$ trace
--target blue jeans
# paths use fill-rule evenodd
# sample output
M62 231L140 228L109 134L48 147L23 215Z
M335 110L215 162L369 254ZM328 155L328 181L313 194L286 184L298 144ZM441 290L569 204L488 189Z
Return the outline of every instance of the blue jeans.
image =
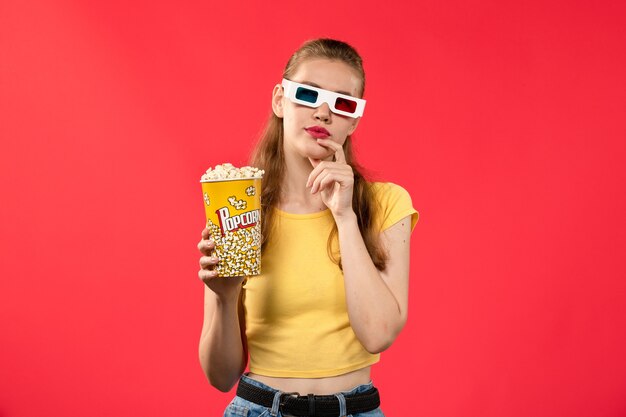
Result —
M277 404L274 409L265 407L243 399L243 398L236 396L231 402L226 409L223 417L289 417L288 415L284 415L279 411L277 411ZM372 382L366 384L360 385L349 391L346 391L335 394L339 398L340 406L345 407L345 395L364 392L372 387ZM380 408L364 413L353 414L346 417L385 417ZM240 378L247 382L261 388L274 392L279 391L244 375Z

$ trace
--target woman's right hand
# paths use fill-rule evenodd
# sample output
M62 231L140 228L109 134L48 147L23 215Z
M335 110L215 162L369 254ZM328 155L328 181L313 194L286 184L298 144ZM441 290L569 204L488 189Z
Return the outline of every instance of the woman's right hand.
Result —
M215 253L215 242L211 237L209 229L206 226L202 232L202 239L198 244L198 248L202 255L199 262L201 268L198 274L199 278L219 297L229 297L238 295L243 281L244 277L218 277L216 267L219 261Z
M202 369L212 385L221 391L226 392L231 389L245 370L247 359L247 351L245 347L245 320L240 296L241 292L243 277L218 277L216 269L218 262L215 252L215 243L211 237L209 228L205 228L202 232L202 238L197 247L201 253L199 278L205 283L203 325L199 345L199 358Z

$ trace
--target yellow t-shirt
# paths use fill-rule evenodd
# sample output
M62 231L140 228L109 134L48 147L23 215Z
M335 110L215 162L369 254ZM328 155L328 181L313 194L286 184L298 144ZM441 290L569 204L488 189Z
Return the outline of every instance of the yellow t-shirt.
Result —
M334 224L334 219L330 210L309 214L291 214L276 209L276 218L271 240L262 252L262 274L248 279L244 286L243 298L245 310L246 330L251 372L272 377L315 378L340 375L378 362L379 354L370 354L360 343L350 325L348 317L342 270L328 257L327 246L328 238ZM419 214L413 207L409 193L401 187L391 183L371 183L380 204L379 214L375 221L383 231L405 217L411 215L411 231L416 224Z

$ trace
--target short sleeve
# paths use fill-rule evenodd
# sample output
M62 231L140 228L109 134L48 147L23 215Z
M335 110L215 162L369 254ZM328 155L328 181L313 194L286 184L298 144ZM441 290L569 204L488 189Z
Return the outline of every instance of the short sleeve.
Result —
M419 212L413 208L411 196L403 187L393 183L372 183L374 193L379 204L377 216L377 222L382 232L407 216L411 216L411 232L415 227L419 218Z

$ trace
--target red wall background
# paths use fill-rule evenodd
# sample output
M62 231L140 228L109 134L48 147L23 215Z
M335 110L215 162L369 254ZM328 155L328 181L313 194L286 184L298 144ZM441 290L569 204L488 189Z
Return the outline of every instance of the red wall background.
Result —
M202 318L202 283L197 279L198 255L196 245L205 220L198 178L208 166L227 161L243 163L269 112L271 91L291 53L306 39L322 36L338 37L355 45L366 61L368 109L355 137L358 156L376 178L399 183L409 190L422 217L412 237L410 318L404 331L373 371L388 416L577 416L626 417L626 81L626 11L622 2L526 1L279 2L133 1L102 2L5 0L0 3L0 256L0 416L219 416L232 396L210 388L198 364L197 347Z

